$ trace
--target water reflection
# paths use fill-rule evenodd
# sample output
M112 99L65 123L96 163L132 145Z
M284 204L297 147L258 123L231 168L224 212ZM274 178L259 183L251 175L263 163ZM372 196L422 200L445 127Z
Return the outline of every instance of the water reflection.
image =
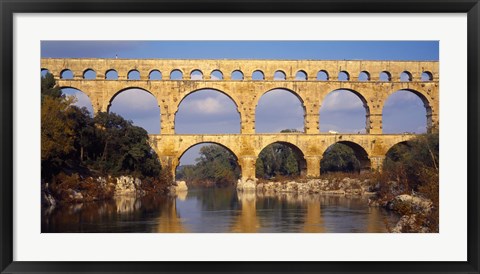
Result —
M117 197L113 200L60 206L53 209L46 208L42 209L42 232L98 232L102 233L153 232L169 233L188 232L192 233L205 232L223 233L228 232L257 233L298 232L312 233L335 232L388 232L386 224L393 224L399 218L380 208L367 207L367 197L352 197L312 194L299 195L292 193L277 194L273 193L237 193L234 188L211 189L191 189L177 197L163 196L149 196L141 197L127 196Z
M239 232L252 233L259 232L260 223L256 214L256 194L252 192L248 192L244 193L237 193L238 200L240 201L241 208L240 213L237 217L232 227L231 232Z

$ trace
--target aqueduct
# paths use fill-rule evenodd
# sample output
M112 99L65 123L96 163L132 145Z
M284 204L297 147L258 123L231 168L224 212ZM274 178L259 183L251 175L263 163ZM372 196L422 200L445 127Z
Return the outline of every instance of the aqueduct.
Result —
M387 98L397 90L407 90L417 95L423 102L426 109L427 131L439 131L439 69L437 61L380 61L338 60L334 61L316 60L178 60L156 59L54 59L46 58L41 60L41 69L51 72L61 88L74 88L83 92L90 98L95 113L108 110L114 96L127 89L135 88L147 91L156 98L161 111L160 123L161 129L160 134L150 135L150 142L163 164L170 163L174 174L180 158L186 150L197 144L206 142L219 144L230 150L236 157L242 170L242 179L253 179L255 175L255 166L256 160L262 149L272 143L281 142L297 147L301 152L306 164L306 176L318 177L320 173L320 161L327 148L337 142L341 142L364 154L370 168L377 169L381 166L388 150L396 144L414 138L414 134L382 134L382 111ZM175 115L182 100L190 94L201 89L212 89L223 93L232 99L240 116L240 134L175 134ZM298 97L304 109L304 132L294 133L255 134L255 110L261 96L272 89L286 89ZM339 89L350 90L362 100L366 111L366 134L319 134L319 111L325 97L331 92ZM72 73L71 80L62 76L66 70ZM93 72L93 79L85 79L86 72ZM107 75L113 72L117 74L116 79L108 79ZM128 76L133 72L140 76L134 80ZM153 81L152 74L162 75ZM280 78L273 76L280 74Z

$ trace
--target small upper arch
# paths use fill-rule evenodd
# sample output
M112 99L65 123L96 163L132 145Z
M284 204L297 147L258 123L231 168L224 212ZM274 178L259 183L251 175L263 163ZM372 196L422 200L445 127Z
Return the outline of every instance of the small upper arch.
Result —
M127 79L130 80L140 80L140 73L137 69L133 69L129 71L127 75Z
M220 70L216 69L217 70L213 70L210 75L210 79L213 80L223 80L223 74Z
M348 81L350 80L350 76L348 72L346 71L340 71L338 75L338 80L341 81Z
M433 74L429 71L423 71L421 75L421 81L432 81L433 79Z
M275 80L279 80L283 81L286 80L286 74L285 72L281 70L276 70L278 71L275 71L273 79Z
M382 71L379 76L379 80L381 81L390 82L391 80L391 73L387 71Z
M198 69L195 69L191 71L190 75L190 79L193 80L203 80L203 73L202 71Z
M173 69L170 73L170 80L183 80L183 72L179 69Z
M74 77L74 76L73 72L69 69L65 69L61 71L60 76L61 79L73 79Z
M327 71L325 70L320 70L317 74L317 80L322 81L328 81L329 79L329 75Z
M149 72L149 80L162 80L162 76L161 72L158 69L154 69Z
M304 81L308 80L308 75L304 70L301 70L297 71L297 72L295 76L295 80L300 81Z
M255 70L252 74L252 80L265 80L265 76L263 72L264 71L259 70Z
M117 80L118 78L118 72L114 69L110 69L105 72L105 79L108 80Z
M361 71L358 77L358 81L369 81L371 80L370 75L371 74L367 71Z
M240 70L234 70L233 72L232 70L231 76L231 80L244 80L244 75L242 71Z
M412 80L412 74L408 71L403 71L400 75L400 81L403 82L411 82Z
M85 70L84 69L83 75L83 79L96 79L96 73L93 69L89 68Z

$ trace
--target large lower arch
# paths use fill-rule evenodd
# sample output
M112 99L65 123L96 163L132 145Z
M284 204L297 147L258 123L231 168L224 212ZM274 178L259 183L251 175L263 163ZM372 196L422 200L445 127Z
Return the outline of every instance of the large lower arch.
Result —
M207 88L201 88L189 92L184 95L179 102L174 116L175 133L180 134L199 134L240 133L241 123L241 119L237 102L227 93L219 89Z
M279 172L281 176L291 176L306 175L307 169L307 163L303 151L297 146L289 142L283 141L276 141L263 146L257 156L256 165L256 176L261 177L266 177L266 178L277 175L273 173ZM265 162L274 160L275 164L282 166L268 167L272 170L265 170L270 163ZM289 158L293 156L296 163L296 166L287 167L291 162ZM266 173L258 173L261 170ZM269 153L273 153L275 155L269 155ZM270 149L272 150L271 152L267 151ZM294 173L290 173L291 170Z
M199 155L199 150L203 147L214 145L215 147L219 147L227 151L232 157L230 159L235 161L235 163L224 163L232 166L232 170L230 170L239 176L233 180L236 182L237 179L239 179L241 172L241 167L238 161L238 157L234 150L230 148L226 145L219 142L211 141L202 141L189 144L181 149L174 159L173 164L173 170L175 173L175 177L178 174L180 165L184 167L191 166L200 162L205 161L206 163L213 162L211 159L202 159ZM182 158L184 158L184 156L189 158L182 162ZM192 152L191 155L188 155L189 152ZM198 150L191 151L195 148ZM233 169L238 168L238 170L233 170Z
M350 148L353 152L360 165L359 170L360 172L365 171L369 171L371 168L371 162L368 154L365 148L358 144L354 142L350 141L337 141L331 145L324 151L322 160L321 165L326 158L325 157L325 156L329 149L333 148L333 146L337 144L341 144L346 146Z
M282 130L291 129L301 132L305 132L305 121L304 117L306 112L303 98L296 92L290 89L284 88L275 88L267 91L258 96L258 100L255 105L255 133L266 133L281 132Z
M383 106L382 112L383 118L383 125L384 133L420 133L431 132L435 126L432 117L433 115L432 106L428 98L422 93L413 89L400 89L388 95ZM417 118L423 106L426 119L422 123Z
M150 134L160 134L160 107L157 98L149 91L145 89L136 87L128 87L116 92L110 99L106 111L118 114L127 120L133 120L134 125L142 127Z
M68 96L72 96L76 97L76 101L74 103L77 107L81 108L85 107L89 112L92 117L95 114L91 98L88 95L88 94L79 89L71 87L59 87L62 91L62 93Z
M320 132L328 132L355 133L370 133L370 108L366 99L362 94L355 90L351 89L342 88L333 90L321 99L320 109L319 116L320 114L319 124ZM362 106L364 110L364 114L362 113ZM361 123L363 119L365 123Z

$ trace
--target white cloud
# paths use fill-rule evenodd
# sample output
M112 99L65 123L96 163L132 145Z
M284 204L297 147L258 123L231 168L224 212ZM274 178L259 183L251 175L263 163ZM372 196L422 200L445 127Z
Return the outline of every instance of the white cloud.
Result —
M201 114L219 114L227 112L229 110L226 108L225 101L221 98L210 96L203 98L196 98L188 101L184 101L183 103L182 109L187 112L191 112Z
M401 90L396 92L389 96L386 102L384 107L398 106L402 107L408 104L412 104L418 106L423 106L423 101L415 94L409 91L403 90Z
M191 77L192 80L201 80L203 79L203 75L201 74L192 74Z
M358 109L364 109L363 103L359 97L353 93L349 91L342 90L338 90L332 92L326 96L323 102L322 106L320 110L321 113L325 111L342 111Z

